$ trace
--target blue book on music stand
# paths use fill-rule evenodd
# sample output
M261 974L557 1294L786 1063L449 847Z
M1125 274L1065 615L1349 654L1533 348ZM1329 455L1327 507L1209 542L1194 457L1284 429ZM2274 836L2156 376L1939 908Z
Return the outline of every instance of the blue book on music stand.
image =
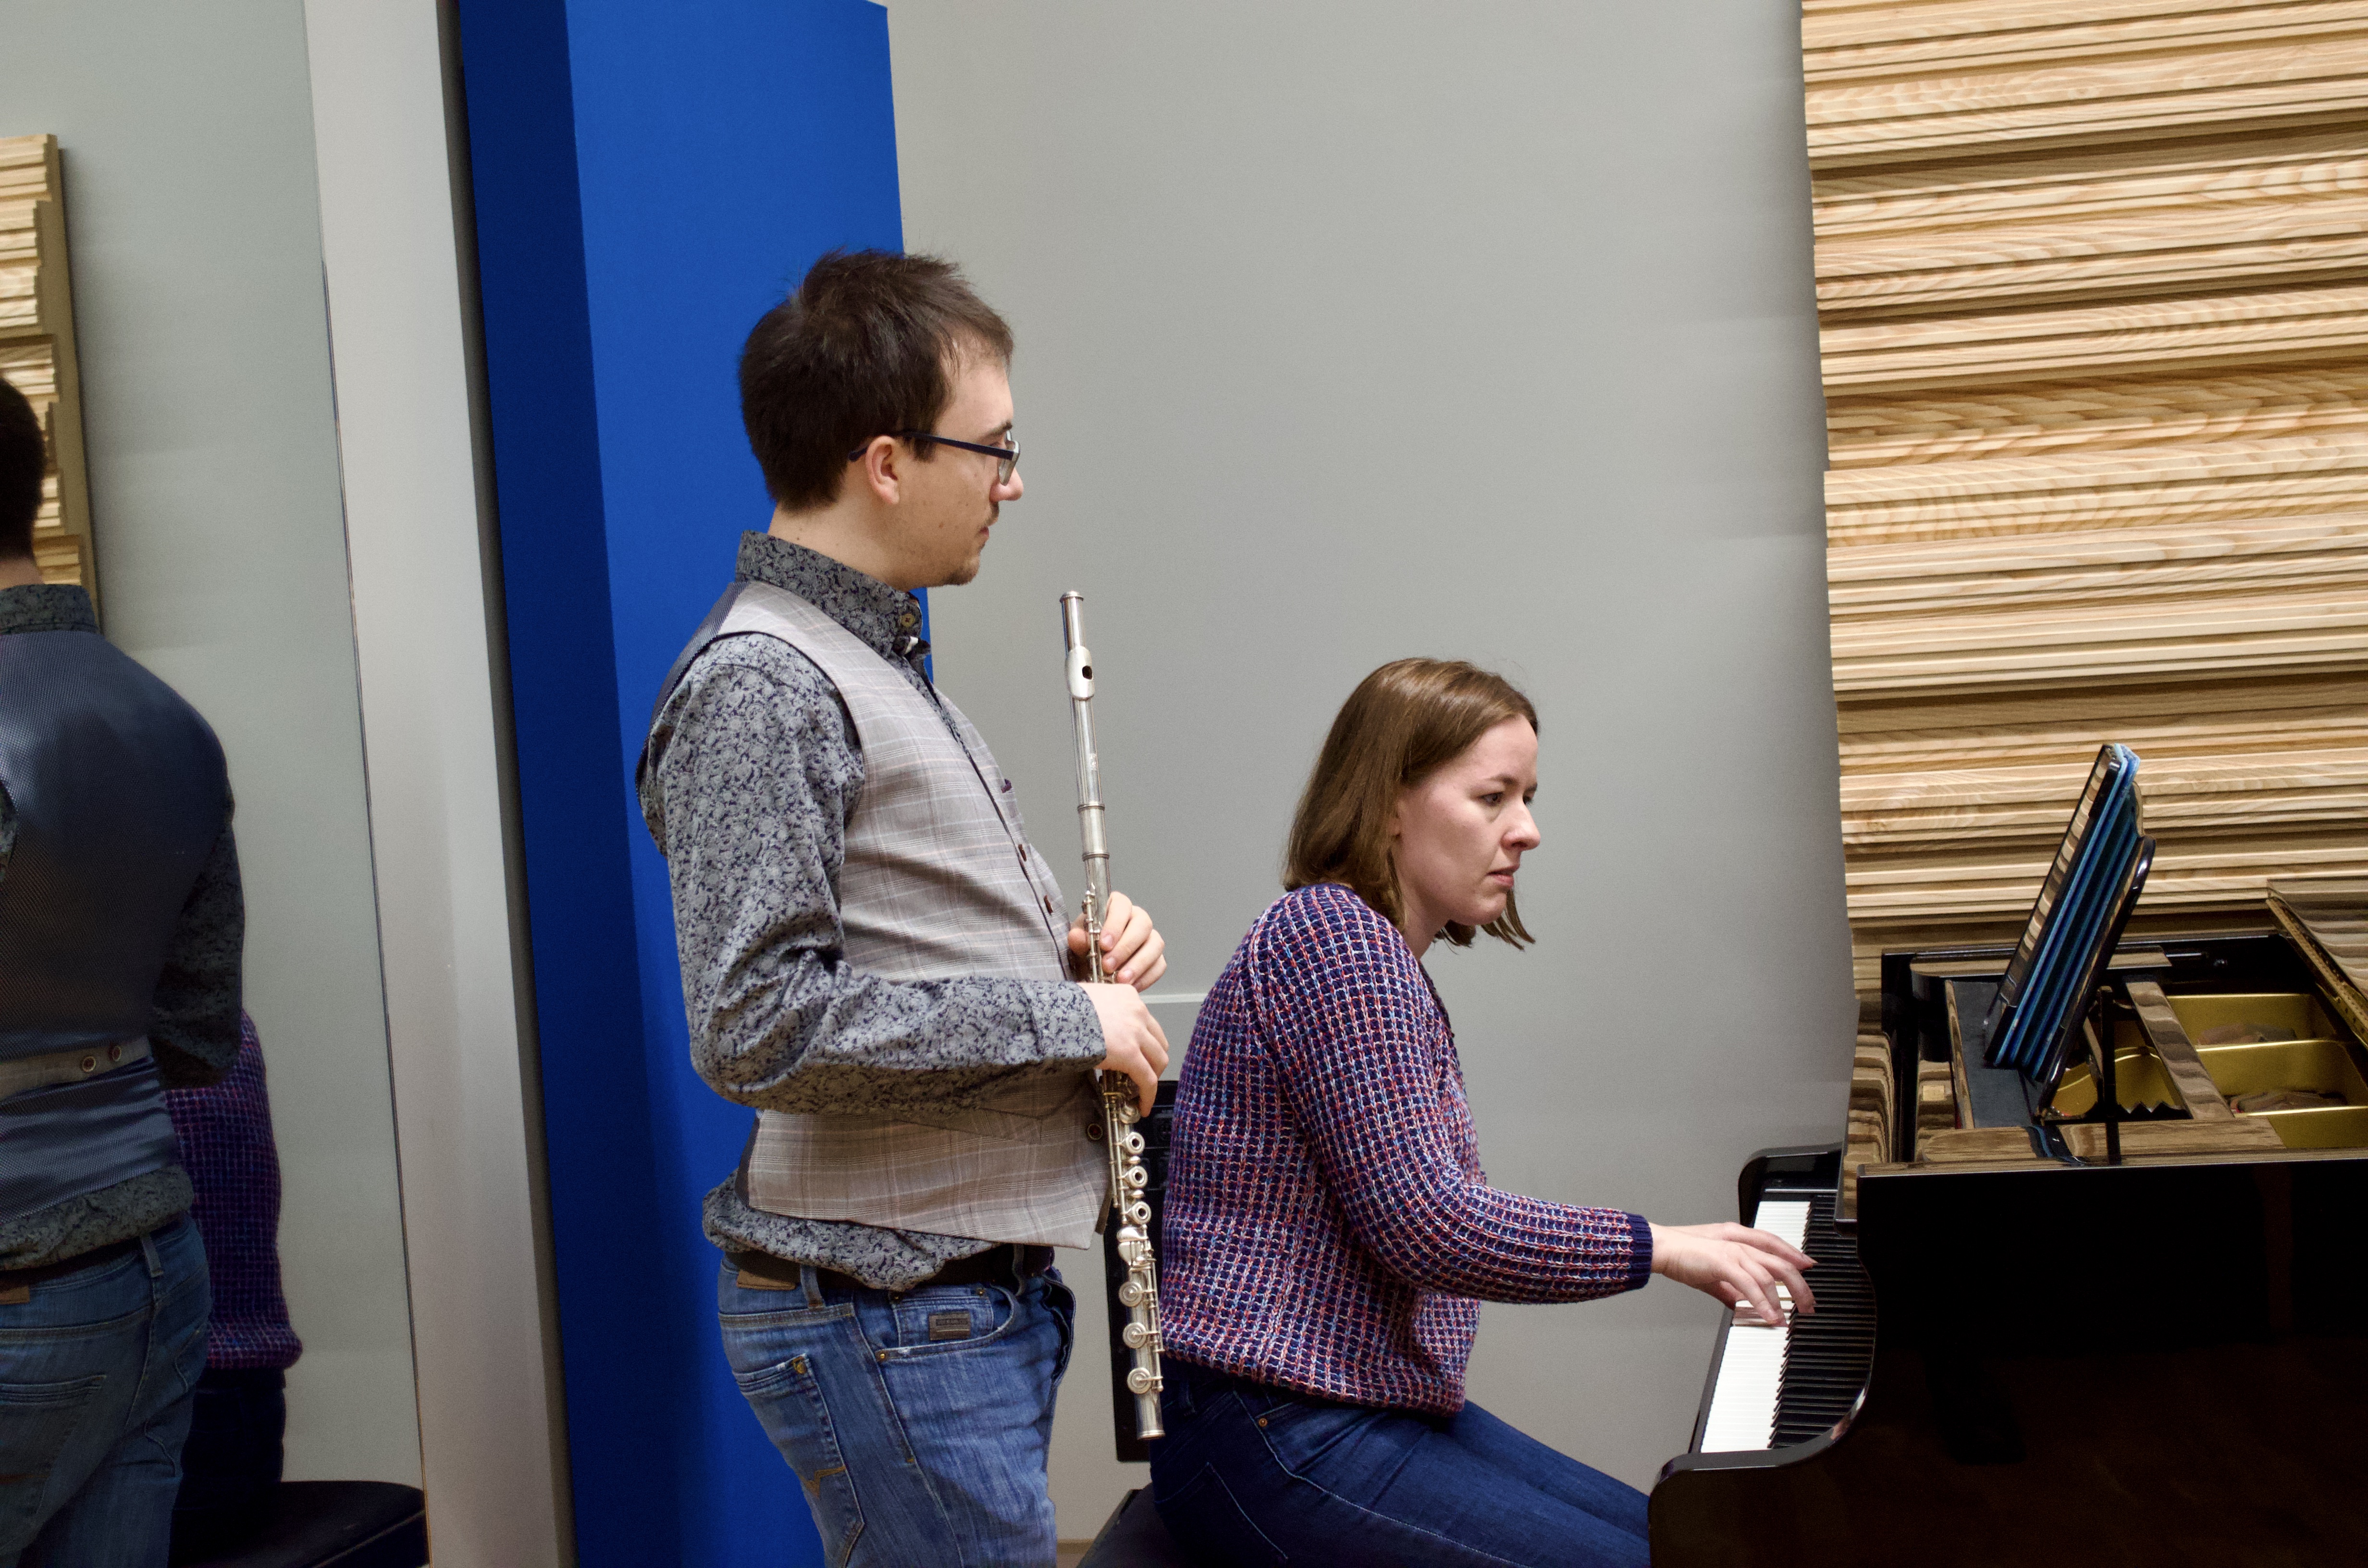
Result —
M2000 987L1985 1020L1985 1065L2017 1071L2034 1090L2035 1106L2051 1097L2088 999L2104 971L2151 864L2153 843L2139 832L2135 784L2140 758L2124 745L2102 746Z

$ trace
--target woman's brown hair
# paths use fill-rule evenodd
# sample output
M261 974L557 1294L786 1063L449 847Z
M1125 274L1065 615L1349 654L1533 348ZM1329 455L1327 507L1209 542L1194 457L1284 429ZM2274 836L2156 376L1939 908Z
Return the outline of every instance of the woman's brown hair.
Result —
M1286 846L1284 878L1286 891L1327 881L1345 884L1395 926L1403 926L1404 907L1393 857L1389 823L1399 795L1450 762L1497 724L1520 717L1537 729L1537 715L1530 700L1502 676L1461 661L1409 658L1382 665L1359 684L1336 717L1299 803ZM1509 896L1502 915L1481 929L1518 948L1531 941ZM1450 922L1443 935L1456 947L1472 944L1474 927Z

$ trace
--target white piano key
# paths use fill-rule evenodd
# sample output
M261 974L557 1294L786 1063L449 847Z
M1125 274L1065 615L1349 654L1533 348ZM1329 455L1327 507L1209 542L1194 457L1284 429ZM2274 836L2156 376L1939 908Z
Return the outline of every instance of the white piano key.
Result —
M1789 1325L1771 1327L1739 1310L1730 1324L1699 1451L1731 1452L1768 1449L1771 1444L1786 1345L1789 1337L1790 1292L1779 1290ZM1805 1233L1810 1205L1806 1201L1762 1200L1754 1215L1753 1227L1769 1232L1799 1247Z

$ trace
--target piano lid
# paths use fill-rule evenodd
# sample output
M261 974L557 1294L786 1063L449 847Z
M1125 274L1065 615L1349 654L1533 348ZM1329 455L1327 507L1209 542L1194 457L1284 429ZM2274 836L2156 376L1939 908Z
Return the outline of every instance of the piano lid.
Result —
M2327 983L2329 999L2361 1038L2368 1040L2368 878L2352 877L2277 878L2269 883L2269 903L2272 913Z

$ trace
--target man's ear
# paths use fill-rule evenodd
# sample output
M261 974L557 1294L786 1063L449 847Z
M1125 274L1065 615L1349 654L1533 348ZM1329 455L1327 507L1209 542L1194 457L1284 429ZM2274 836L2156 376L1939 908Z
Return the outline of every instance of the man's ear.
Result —
M868 487L873 498L883 505L894 506L901 499L901 494L905 452L895 438L883 435L873 438L866 447L861 457L855 465L858 483Z

